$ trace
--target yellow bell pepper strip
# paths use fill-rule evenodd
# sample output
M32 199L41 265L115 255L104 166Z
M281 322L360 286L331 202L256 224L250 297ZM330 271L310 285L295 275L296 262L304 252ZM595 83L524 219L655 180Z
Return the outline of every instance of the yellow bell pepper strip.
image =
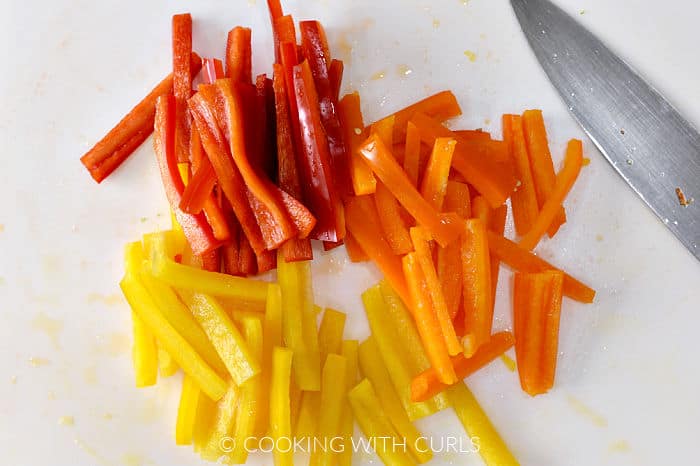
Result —
M299 410L294 431L295 438L300 439L304 439L312 445L318 431L318 425L321 396L321 391L303 391L300 402Z
M384 410L369 380L363 379L348 395L349 401L359 425L375 451L386 466L410 466L416 464L409 452L405 440L399 438Z
M252 353L238 329L227 313L213 297L200 293L196 293L180 290L180 296L188 307L207 335L224 363L235 384L238 386L261 371L260 362Z
M195 412L195 416L192 435L192 441L194 445L194 452L201 453L207 445L217 410L217 403L213 401L207 396L199 395Z
M215 348L190 311L182 302L171 288L145 272L141 274L141 281L157 306L160 312L170 324L220 376L225 377L228 373L225 365L219 356Z
M326 357L330 354L341 354L343 339L343 335L346 319L346 314L330 308L325 308L318 333L319 346L321 357L321 362L325 364Z
M267 295L268 282L237 277L221 273L202 270L177 263L165 254L165 245L161 246L161 240L157 238L154 242L151 252L150 258L153 276L175 288L195 291L212 295L238 299L243 302L252 303L264 303Z
M182 386L176 422L175 437L176 445L190 445L193 441L193 434L198 404L201 392L195 381L189 376L185 374L182 380Z
M485 413L472 393L463 382L459 382L447 390L447 395L455 411L467 434L473 439L478 439L479 453L487 466L515 466L519 464Z
M245 443L247 439L254 436L256 424L256 418L260 414L258 410L261 399L260 395L263 388L261 374L257 374L244 382L240 387L240 398L237 409L235 424L233 450L230 455L232 464L244 464L248 457L248 450ZM253 317L243 319L242 328L245 339L254 357L258 360L262 359L264 333L261 320Z
M269 407L270 387L272 371L272 353L275 346L282 346L282 313L281 290L277 282L269 285L265 312L263 322L263 343L261 381L262 388L259 402L257 407L258 411L255 433L256 437L261 437L267 434L269 426Z
M422 197L392 155L391 149L386 146L379 135L374 132L358 150L370 166L375 174L393 194L399 202L416 220L420 224L426 227L433 237L441 246L445 246L458 237L461 229L457 225L444 221L437 211Z
M428 354L431 364L436 370L441 381L448 385L454 383L457 379L450 361L448 348L441 327L440 321L433 308L425 277L417 257L416 253L408 253L402 260L407 283L412 300L412 309L417 328L424 346Z
M433 256L430 246L430 237L422 227L412 227L410 231L411 240L415 251L414 255L422 271L429 298L427 303L439 325L447 350L450 355L454 355L462 352L463 348L456 334L443 292L443 288L434 265ZM414 299L413 303L414 309L414 317L416 313L415 307L419 305L418 301Z
M316 322L313 306L313 290L311 286L310 267L310 261L286 262L283 258L278 256L278 266L277 273L282 295L282 314L283 334L285 345L294 351L294 364L295 380L301 390L316 391L320 390L320 360Z
M463 338L464 354L467 358L473 356L478 348L489 340L491 333L493 317L491 264L487 236L487 228L480 219L471 219L466 221L462 245L463 304L465 315L464 322L466 333Z
M343 356L336 354L329 354L325 362L322 373L322 386L320 394L320 403L317 436L319 440L312 452L309 464L313 466L335 466L337 455L335 451L340 446L337 440L340 436L341 421L343 410L343 402L346 396L346 388L347 362Z
M412 403L410 399L410 385L412 378L430 366L428 360L423 351L421 341L417 334L413 321L405 308L401 303L400 318L395 318L394 309L385 302L379 284L363 292L362 297L365 310L372 334L375 339L380 350L380 354L388 370L394 386L403 405L411 420L422 418L434 413L447 405L443 402L439 407L435 400L431 400L420 403ZM423 358L418 365L412 352L420 352ZM401 302L400 298L396 297L397 303ZM410 342L414 346L406 345Z
M179 367L170 354L166 351L158 347L157 353L159 373L161 377L166 378L171 376L175 374L179 369Z
M363 375L370 381L376 392L382 406L399 437L405 440L409 450L420 464L425 463L434 456L425 438L411 422L392 384L388 371L381 358L376 355L381 354L374 338L370 337L359 346L359 361Z
M230 461L230 452L224 451L232 446L226 438L229 437L234 428L237 409L240 398L240 389L234 383L230 383L225 395L219 402L215 410L210 430L205 444L200 452L203 459L214 462L219 460L222 456L226 456L228 461Z
M147 326L136 313L132 310L133 339L132 356L135 375L135 384L137 388L155 385L157 380L159 359L158 358L158 350L153 335Z
M303 392L298 386L293 375L290 382L290 391L289 395L290 399L290 423L293 428L295 428L298 420L301 407Z
M157 306L144 286L132 274L128 273L120 283L120 287L131 307L149 328L158 341L173 357L184 372L191 375L206 394L215 401L221 398L226 390L226 383L173 327L159 311Z
M270 388L270 430L274 445L273 456L275 466L293 466L293 459L294 453L291 445L287 445L286 441L291 440L292 436L290 406L290 384L293 353L291 349L279 347L274 347L272 358L272 376Z
M358 353L359 349L359 344L357 340L344 340L342 343L341 355L346 359L346 375L345 380L346 384L343 399L343 409L340 427L340 434L343 439L343 447L341 451L338 455L338 466L351 466L353 449L352 440L354 432L354 418L351 407L347 398L347 393L358 383L359 363Z
M436 138L433 147L432 152L424 172L421 184L421 194L425 200L429 202L438 211L442 210L446 192L449 173L456 144L456 140L452 138Z

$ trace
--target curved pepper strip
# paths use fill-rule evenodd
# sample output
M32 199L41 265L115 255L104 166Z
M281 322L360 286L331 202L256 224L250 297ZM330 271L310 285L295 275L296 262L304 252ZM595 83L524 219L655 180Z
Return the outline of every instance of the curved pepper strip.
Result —
M216 173L219 184L230 204L253 250L260 252L266 249L257 220L248 200L245 184L240 173L231 159L227 143L218 125L214 114L203 95L203 87L200 85L200 91L191 98L188 102L195 125L200 134L203 147Z
M460 234L460 225L446 222L432 206L421 196L393 157L390 151L377 134L372 134L359 150L362 155L377 176L392 193L403 207L422 225L429 231L432 236L441 246L445 246L457 238Z
M293 76L294 94L296 98L301 138L299 165L304 198L310 209L317 219L317 223L312 233L313 238L326 241L335 242L343 239L345 235L345 222L343 207L334 176L327 136L321 118L319 107L319 101L310 67L307 60L293 67Z
M145 140L154 130L156 102L158 98L172 93L173 85L173 74L171 73L165 78L113 128L84 155L80 159L81 163L86 167L95 181L100 183L125 161ZM201 59L197 54L191 53L191 68L193 74L197 73L201 66Z
M195 254L203 254L220 246L220 242L215 239L211 228L202 214L194 215L183 212L179 207L182 194L185 188L178 169L174 145L175 127L175 103L173 95L159 98L156 105L155 131L154 138L154 149L160 170L166 195L178 222L181 226L190 246Z

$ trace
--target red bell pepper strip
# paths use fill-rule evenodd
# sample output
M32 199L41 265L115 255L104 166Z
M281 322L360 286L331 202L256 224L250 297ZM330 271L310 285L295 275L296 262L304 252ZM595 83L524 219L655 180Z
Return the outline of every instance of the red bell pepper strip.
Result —
M514 174L512 163L501 161L507 158L508 145L500 141L471 141L463 139L442 125L436 120L422 113L415 113L411 119L420 131L422 141L427 144L432 145L437 137L451 137L457 139L457 144L453 157L452 167L458 172L488 200L491 207L495 208L505 203L506 199L510 197L517 184ZM506 156L498 154L502 152Z
M113 128L80 159L82 164L86 167L93 179L99 183L107 177L133 153L153 131L154 124L156 100L160 97L171 93L173 88L173 74L171 73L164 79ZM191 57L191 67L193 75L200 70L201 60L199 56L193 53Z
M219 180L219 186L223 191L237 217L245 236L249 241L249 246L258 251L263 251L265 247L260 229L247 197L247 190L240 173L231 159L225 139L217 124L215 115L204 98L201 90L191 98L188 102L195 125L201 136L202 144Z
M252 83L252 61L251 38L251 29L238 26L228 32L226 48L226 76L236 82Z
M246 235L240 235L239 248L239 271L244 276L248 276L257 274L257 263L256 254L251 245Z
M272 80L266 76L263 84L264 92L256 86L256 96L260 105L264 103L265 109L265 143L264 147L265 155L265 161L264 170L269 179L275 183L277 182L277 148L276 113L274 89ZM264 95L264 100L261 96Z
M328 143L320 114L319 101L309 63L305 61L293 67L294 94L296 98L302 144L298 160L305 201L318 221L311 237L316 239L335 242L343 239L345 232L345 223L342 203L338 192L336 188Z
M293 139L285 79L284 70L282 64L274 64L273 69L273 88L275 99L276 133L276 139L278 166L278 181L280 188L295 198L300 200L302 195L297 168ZM310 240L306 239L293 238L282 245L282 254L287 262L306 260L311 260L313 256Z
M253 166L271 180L276 179L276 167L273 166L276 159L276 149L274 139L269 139L269 134L274 134L274 125L270 129L270 124L276 120L268 118L268 91L267 89L269 80L265 74L260 74L256 79L254 93L247 104L253 104L245 108L246 118L244 124L251 127L245 132L250 136L250 141L246 140L246 143L250 142L249 153Z
M268 9L272 28L274 45L275 63L281 63L279 48L280 41L276 30L275 23L276 19L283 16L283 10L281 6L280 0L267 0Z
M344 61L336 59L332 59L331 64L329 70L329 77L333 98L336 103L340 100L340 93L342 85L342 81L344 70Z
M336 186L343 197L351 194L351 186L346 147L338 116L336 91L333 87L330 78L331 57L324 29L318 21L301 21L300 28L303 51L310 68L318 95L321 121L326 132Z
M195 254L204 254L220 246L220 242L214 238L211 228L202 214L194 215L183 212L179 207L180 198L184 189L184 185L178 169L174 146L175 122L175 104L173 95L159 97L156 104L154 148L167 198L178 222L181 226L190 246Z
M230 152L249 190L250 194L260 202L266 211L265 215L256 215L268 249L275 249L289 239L298 235L302 238L306 237L313 227L315 220L309 211L299 202L278 188L262 175L251 165L243 136L244 132L244 121L241 95L238 86L229 80L219 80L216 85L223 102L226 121L223 126L229 132L230 146ZM254 204L254 212L260 212Z
M240 248L239 244L241 236L246 236L241 233L240 225L237 220L229 202L224 196L222 199L222 208L228 220L228 224L230 235L229 241L221 247L222 263L222 268L223 272L232 275L238 276L242 275L240 268Z
M412 184L403 170L398 164L388 149L377 134L372 134L359 150L361 154L377 176L411 215L430 232L433 238L443 247L455 240L461 233L460 225L444 221L443 217L424 199Z
M173 82L173 92L176 100L176 121L175 144L176 156L179 163L184 163L189 160L188 151L190 123L188 119L187 102L192 93L192 84L193 74L191 68L190 58L192 51L192 19L190 13L173 15L172 23Z

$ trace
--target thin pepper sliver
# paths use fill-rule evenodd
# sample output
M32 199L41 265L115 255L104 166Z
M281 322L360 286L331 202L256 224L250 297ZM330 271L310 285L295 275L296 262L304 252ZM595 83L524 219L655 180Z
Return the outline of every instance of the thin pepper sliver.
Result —
M173 88L173 77L172 73L165 78L112 129L84 155L80 159L81 163L86 167L95 181L99 183L107 177L129 157L145 140L153 131L154 126L156 102L158 97L170 94ZM191 56L191 66L193 75L201 69L201 58L194 52Z

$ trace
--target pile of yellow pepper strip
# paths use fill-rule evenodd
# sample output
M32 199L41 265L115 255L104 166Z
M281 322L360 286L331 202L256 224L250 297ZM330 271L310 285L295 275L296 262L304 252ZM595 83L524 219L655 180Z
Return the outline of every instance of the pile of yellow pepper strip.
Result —
M352 440L355 420L382 461L388 465L410 465L428 462L433 456L428 439L412 422L452 406L470 438L478 438L479 452L486 464L503 466L518 464L466 385L461 382L426 402L410 402L410 381L430 365L410 313L385 280L364 292L362 298L372 333L364 342L343 339L346 314L326 308L317 326L320 309L314 305L310 262L286 263L282 257L278 259L277 284L202 270L175 222L172 230L145 235L143 241L127 244L125 275L120 285L133 313L133 357L136 387L155 385L158 376L169 377L181 369L184 373L175 431L176 445L192 445L203 459L243 465L251 451L272 451L275 466L291 466L297 445L310 454L310 464L350 466L356 444Z

